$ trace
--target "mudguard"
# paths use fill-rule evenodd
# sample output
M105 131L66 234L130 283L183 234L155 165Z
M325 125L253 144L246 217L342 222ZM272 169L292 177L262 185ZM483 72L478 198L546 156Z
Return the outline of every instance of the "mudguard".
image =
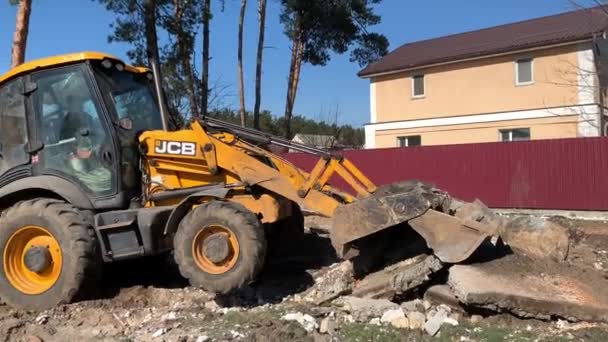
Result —
M207 189L192 194L182 200L171 213L165 226L164 234L171 234L175 232L179 224L184 217L190 210L195 203L200 199L206 197L221 199L225 198L231 190L223 185L211 186Z

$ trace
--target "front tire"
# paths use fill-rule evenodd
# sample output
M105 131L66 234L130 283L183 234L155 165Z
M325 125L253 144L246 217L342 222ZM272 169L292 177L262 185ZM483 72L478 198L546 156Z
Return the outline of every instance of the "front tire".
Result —
M0 218L0 253L3 262L0 272L0 298L8 304L18 309L33 310L42 310L51 308L60 304L69 303L83 295L83 289L89 289L98 278L101 268L97 241L92 227L83 218L75 207L62 201L53 199L36 199L21 202L3 212Z
M194 208L182 221L174 237L174 254L181 273L193 285L215 293L225 294L231 291L242 287L253 281L262 269L266 257L267 243L263 227L256 215L241 205L233 202L213 201Z

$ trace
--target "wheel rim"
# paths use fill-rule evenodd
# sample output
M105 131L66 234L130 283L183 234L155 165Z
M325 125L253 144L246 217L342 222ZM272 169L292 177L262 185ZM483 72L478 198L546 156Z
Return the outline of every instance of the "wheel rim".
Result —
M239 257L240 249L239 243L235 234L228 228L221 225L209 225L200 230L196 235L193 241L192 246L193 257L198 267L205 272L211 274L222 274L231 270L235 265ZM226 244L221 246L224 250L220 255L210 256L209 251L210 245L215 241L221 240L220 244Z
M62 253L59 243L49 231L41 227L35 226L26 226L21 228L11 235L5 246L3 258L3 266L4 272L8 281L14 288L23 293L29 295L37 295L43 293L53 287L59 278L61 273L62 265ZM36 272L32 271L26 263L26 253L33 248L42 249L48 251L47 255L50 260L42 266L40 271Z

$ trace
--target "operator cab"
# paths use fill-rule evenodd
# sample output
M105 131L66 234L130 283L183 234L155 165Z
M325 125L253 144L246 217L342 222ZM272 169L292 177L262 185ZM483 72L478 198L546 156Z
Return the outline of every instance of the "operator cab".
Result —
M111 56L98 53L81 53L48 58L23 64L0 78L0 188L9 183L25 178L33 182L37 177L50 176L60 178L76 186L90 201L91 209L124 208L140 190L137 150L137 136L141 131L162 129L163 125L154 90L152 73L148 69L132 67Z

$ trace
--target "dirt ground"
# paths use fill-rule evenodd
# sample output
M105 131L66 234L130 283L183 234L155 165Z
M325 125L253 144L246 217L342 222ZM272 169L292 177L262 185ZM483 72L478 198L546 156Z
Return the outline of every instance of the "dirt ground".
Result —
M547 320L522 319L510 314L500 314L487 310L451 311L450 318L458 325L444 324L436 336L432 337L423 330L404 329L380 322L380 317L360 319L351 312L332 302L318 305L303 300L307 290L326 275L332 264L338 262L326 237L308 233L306 241L296 255L290 258L269 259L266 270L258 282L243 290L228 296L217 297L198 289L191 288L178 274L169 258L155 258L107 266L100 284L101 290L97 299L66 305L41 313L16 311L0 303L0 341L199 341L493 341L608 341L608 325L599 323L573 322L551 318ZM581 267L605 276L596 284L605 291L608 280L608 223L566 220L561 222L570 229L572 240L569 256L563 272L570 272L570 267ZM415 291L400 301L407 301L420 297L423 291ZM304 317L304 321L290 320L289 317ZM436 309L428 303L427 314Z

